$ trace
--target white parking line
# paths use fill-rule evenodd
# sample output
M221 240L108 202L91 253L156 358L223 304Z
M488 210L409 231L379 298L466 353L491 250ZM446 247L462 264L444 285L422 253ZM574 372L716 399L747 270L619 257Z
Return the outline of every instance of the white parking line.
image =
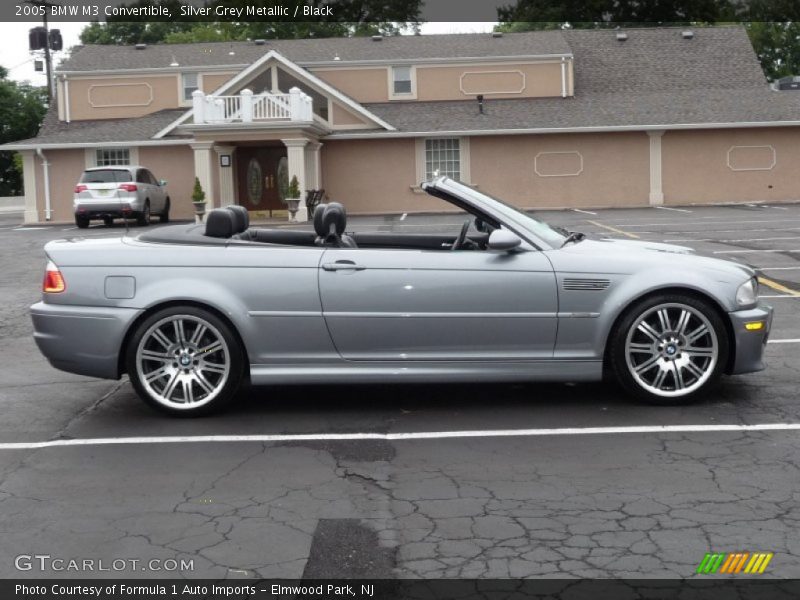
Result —
M746 219L721 220L714 222L710 222L696 223L703 226L726 224L740 224L744 223L748 224L759 223L783 223L800 221L800 218L792 218L790 219L772 219L756 220ZM654 226L677 225L686 225L688 221L665 221L653 223L632 223L628 222L614 223L610 223L613 225L629 227L643 227Z
M26 226L22 227L16 227L12 229L15 231L30 231L48 229L48 227L29 227Z
M797 338L793 339L780 339L768 340L767 344L775 344L796 343L800 343L800 338Z
M749 425L744 424L625 426L615 427L486 430L437 431L425 432L381 433L277 434L170 436L64 439L36 442L16 442L0 443L0 450L21 450L76 446L129 445L198 443L256 442L339 441L383 440L388 441L513 437L541 437L608 434L640 434L736 432L753 431L800 431L800 423L766 423Z
M784 237L756 238L732 239L700 238L688 239L664 239L664 243L679 242L701 242L724 243L738 243L742 242L765 241L800 239L800 236L786 236Z
M403 221L406 219L407 215L407 213L403 213L400 218L400 219L398 220Z
M795 266L783 267L777 266L779 267L752 267L754 268L761 271L770 270L770 271L775 270L796 270L800 269L800 266Z
M662 210L677 211L677 212L692 213L692 211L687 209L682 209L670 207L660 206L655 206L654 208Z
M758 298L761 299L800 299L800 296L790 295L759 295Z
M739 229L724 229L720 230L704 228L695 232L689 231L665 231L659 232L660 234L683 235L695 233L701 234L716 233L739 233L746 230ZM775 232L777 228L749 228L745 231L749 233L766 231ZM800 227L781 227L777 230L784 231L789 231L800 230ZM704 241L696 238L685 238L687 239L671 240L672 241ZM713 238L709 238L709 240L713 240Z
M596 216L598 213L590 211L574 208L573 207L572 211L585 214L594 215Z
M800 252L800 249L788 249L784 250L780 249L740 249L738 250L734 250L714 251L713 254L734 254L767 253L780 253L784 252L789 253L796 253Z

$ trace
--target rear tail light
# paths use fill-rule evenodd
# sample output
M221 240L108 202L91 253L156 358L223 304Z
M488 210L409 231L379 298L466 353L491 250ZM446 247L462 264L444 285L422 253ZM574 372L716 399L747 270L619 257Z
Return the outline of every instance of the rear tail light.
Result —
M43 292L48 293L60 293L65 291L66 287L64 279L58 268L52 261L48 261L43 282Z
M80 184L76 185L74 191L75 193L79 193L87 190L89 188L85 185Z
M134 184L129 183L119 184L118 189L123 190L129 192L133 192L137 191L137 186Z

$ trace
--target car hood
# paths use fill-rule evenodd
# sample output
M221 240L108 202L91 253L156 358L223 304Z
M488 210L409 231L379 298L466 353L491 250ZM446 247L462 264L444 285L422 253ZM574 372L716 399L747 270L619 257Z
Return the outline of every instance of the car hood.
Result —
M733 277L744 279L755 275L755 271L747 265L732 261L698 253L690 247L654 242L634 240L600 239L584 239L583 241L569 245L560 250L563 256L580 257L593 256L606 269L620 273L636 271L643 267L663 266L709 270L721 272Z

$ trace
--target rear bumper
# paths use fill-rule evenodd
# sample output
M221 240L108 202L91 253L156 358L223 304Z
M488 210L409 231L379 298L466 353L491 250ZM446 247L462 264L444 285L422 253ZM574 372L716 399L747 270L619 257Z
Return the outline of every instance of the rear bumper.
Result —
M763 355L770 332L773 318L773 307L763 304L751 309L729 313L735 344L735 359L729 374L739 374L759 371L764 369ZM765 325L759 330L747 330L745 324L761 322Z
M75 202L73 206L75 215L91 218L98 218L106 216L120 217L131 212L138 212L143 209L139 202L134 197L129 201L126 199L120 200L116 200L88 202L86 201Z
M30 307L34 330L34 339L41 352L55 368L76 374L109 379L118 379L120 375L118 360L121 347L126 331L142 310L121 308L56 305L40 302Z

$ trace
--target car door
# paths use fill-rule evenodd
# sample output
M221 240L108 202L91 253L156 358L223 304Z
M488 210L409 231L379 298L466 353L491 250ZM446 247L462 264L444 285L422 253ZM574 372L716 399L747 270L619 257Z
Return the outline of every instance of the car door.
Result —
M151 211L154 213L159 214L163 211L165 202L165 195L163 189L150 171L145 169L145 178L149 187L149 196L151 199Z
M552 357L557 327L557 294L554 273L548 259L535 249L512 253L496 253L485 251L447 251L437 250L328 248L322 256L319 271L319 285L324 317L335 346L343 358L350 360L397 360L408 361L541 359Z

